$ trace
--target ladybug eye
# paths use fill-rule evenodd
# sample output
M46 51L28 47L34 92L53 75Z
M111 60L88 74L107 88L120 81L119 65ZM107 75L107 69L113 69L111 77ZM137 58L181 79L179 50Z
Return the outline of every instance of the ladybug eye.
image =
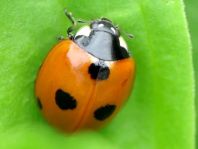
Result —
M76 37L81 35L86 36L88 37L90 34L91 30L89 26L85 26L81 28L77 31L77 32L75 36Z
M104 27L104 24L99 24L98 26L99 28Z
M120 46L124 48L128 51L128 47L126 43L126 42L122 36L119 37L120 45Z

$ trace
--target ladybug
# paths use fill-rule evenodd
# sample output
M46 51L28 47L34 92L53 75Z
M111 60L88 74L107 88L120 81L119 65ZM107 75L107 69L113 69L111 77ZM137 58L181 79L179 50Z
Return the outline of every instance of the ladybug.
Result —
M114 117L128 97L134 81L135 67L134 59L131 57L127 48L127 44L121 36L119 30L109 19L103 18L91 21L82 27L74 34L72 34L73 28L79 24L84 22L75 20L71 14L66 11L66 16L72 21L73 26L69 28L67 32L69 38L61 40L48 54L39 70L35 84L35 94L40 108L47 121L64 132L73 132L85 129L94 129L99 128L110 121Z

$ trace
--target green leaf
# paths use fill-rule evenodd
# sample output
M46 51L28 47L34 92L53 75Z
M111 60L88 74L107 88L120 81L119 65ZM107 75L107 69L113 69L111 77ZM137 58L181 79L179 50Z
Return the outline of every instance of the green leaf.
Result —
M194 127L195 123L194 116L194 99L193 86L194 88L191 48L183 4L182 0L160 0L156 1L142 0L80 0L76 1L70 0L61 0L57 1L45 0L41 1L37 0L32 1L18 0L9 1L5 0L1 0L0 11L0 18L1 22L0 29L0 60L1 64L0 71L0 132L0 148L58 148L56 147L69 148L109 148L158 149L193 149L194 145ZM69 21L65 18L63 11L64 7L73 12L74 16L87 20L97 19L103 16L113 20L115 24L119 24L120 28L125 32L134 34L135 38L133 40L127 39L130 48L137 66L136 78L133 93L126 105L114 120L110 124L99 131L78 133L71 136L56 131L55 129L48 125L42 117L36 105L34 94L34 82L39 67L47 53L57 42L56 36L65 34L66 30L69 25Z
M198 84L198 41L197 43L198 39L198 28L197 30L198 18L197 11L198 5L198 1L189 1L185 0L186 4L187 8L186 7L187 13L187 17L189 22L190 32L192 36L191 35L192 39L193 53L194 70L195 68L194 74L195 72L195 84L196 82L195 87L196 85L195 92L196 109L198 106L198 86L197 88ZM198 141L197 132L196 135L196 146L197 144L196 148L198 148ZM196 116L196 122L198 121L198 116ZM198 127L198 123L196 123L196 127L197 129Z

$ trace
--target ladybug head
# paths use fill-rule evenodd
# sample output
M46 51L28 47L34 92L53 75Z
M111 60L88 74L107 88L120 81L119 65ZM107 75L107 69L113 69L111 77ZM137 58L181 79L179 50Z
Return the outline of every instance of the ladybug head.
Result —
M91 22L90 27L93 31L97 31L100 32L100 31L109 33L115 36L119 37L120 35L118 28L119 27L114 26L111 20L110 20L106 18L102 18L98 20L96 20Z

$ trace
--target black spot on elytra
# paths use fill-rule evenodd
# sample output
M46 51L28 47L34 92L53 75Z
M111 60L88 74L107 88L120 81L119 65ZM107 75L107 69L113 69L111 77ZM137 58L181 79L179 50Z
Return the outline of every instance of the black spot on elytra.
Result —
M55 94L55 101L58 107L63 110L70 110L68 109L72 110L76 108L77 104L76 98L75 100L74 97L72 97L69 93L62 91L64 90L58 89Z
M110 72L110 70L107 65L104 65L106 64L102 61L103 62L99 61L98 63L93 63L89 66L89 70L88 71L91 76L92 79L99 80L104 80L108 79Z
M111 105L107 104L109 105L103 106L101 107L96 110L95 109L94 116L97 120L102 121L106 119L107 118L112 115L116 108L116 106L115 105Z
M39 98L37 98L37 103L40 109L44 108L42 106L42 104Z

